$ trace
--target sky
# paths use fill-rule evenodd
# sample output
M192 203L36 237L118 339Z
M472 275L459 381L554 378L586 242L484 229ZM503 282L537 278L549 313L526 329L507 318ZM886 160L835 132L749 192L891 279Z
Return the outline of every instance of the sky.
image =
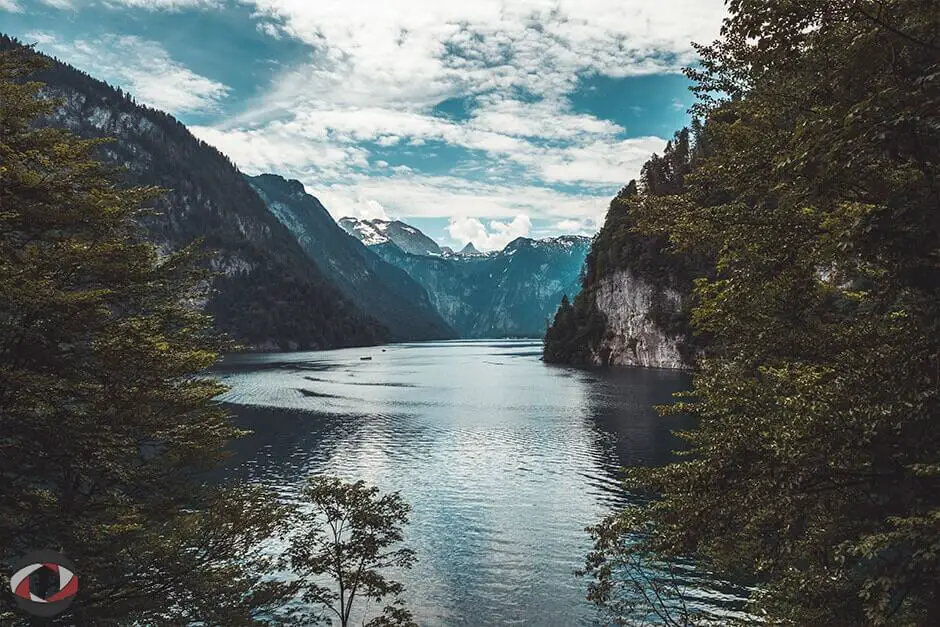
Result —
M687 120L693 96L680 69L696 61L692 44L715 40L725 13L723 0L157 0L0 0L0 30L133 94L137 100L173 114L197 136L226 153L247 175L268 172L299 180L336 217L400 219L418 227L444 245L459 247L470 241L481 250L499 249L514 238L596 233L611 199Z

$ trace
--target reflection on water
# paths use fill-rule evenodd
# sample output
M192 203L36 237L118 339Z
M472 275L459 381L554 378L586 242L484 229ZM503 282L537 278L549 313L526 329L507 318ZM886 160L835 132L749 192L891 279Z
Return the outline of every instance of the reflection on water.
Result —
M670 431L685 427L681 418L660 418L650 406L669 402L673 392L689 387L687 375L666 371L635 369L612 372L588 371L545 365L539 359L541 344L529 341L457 341L323 352L231 356L216 370L231 390L223 396L242 425L255 432L234 445L235 453L225 474L270 485L290 500L307 474L325 472L374 483L384 490L400 490L413 509L406 540L419 556L418 564L401 578L408 588L406 597L421 625L562 625L593 624L594 612L584 598L587 582L572 575L591 546L583 528L625 501L618 484L621 466L665 464L679 443Z

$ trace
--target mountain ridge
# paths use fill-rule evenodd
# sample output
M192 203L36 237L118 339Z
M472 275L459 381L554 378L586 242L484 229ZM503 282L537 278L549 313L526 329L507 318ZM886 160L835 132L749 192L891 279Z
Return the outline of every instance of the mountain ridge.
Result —
M368 220L351 217L343 217L338 222L340 227L358 239L367 246L379 244L392 241L403 250L411 254L441 255L443 251L435 241L416 228L398 220L390 220L376 219Z
M500 251L465 253L442 248L439 255L409 253L395 243L394 237L377 238L367 245L387 261L401 268L426 289L436 309L446 321L465 337L542 337L563 295L573 298L580 289L579 277L591 240L583 236L560 236L540 240L522 237L515 239ZM369 229L358 229L355 218L344 218L339 224L355 237L369 239Z
M301 182L274 174L245 177L266 203L269 209L292 233L306 253L346 296L364 310L368 311L389 328L391 341L406 341L452 339L457 337L456 331L449 326L433 307L425 290L404 271L384 260L337 224L318 198L308 193Z
M378 344L389 340L389 329L344 296L306 255L289 230L276 219L227 156L192 135L185 126L169 114L137 103L125 93L67 64L27 48L13 38L0 34L0 50L13 50L45 59L49 65L29 78L44 83L39 95L59 100L53 115L37 124L64 127L80 137L90 139L112 138L98 148L98 158L117 167L122 184L158 186L168 191L151 205L155 215L140 220L147 239L163 250L176 249L200 238L212 253L210 268L218 272L204 305L214 317L216 328L229 334L235 341L255 350L317 349Z

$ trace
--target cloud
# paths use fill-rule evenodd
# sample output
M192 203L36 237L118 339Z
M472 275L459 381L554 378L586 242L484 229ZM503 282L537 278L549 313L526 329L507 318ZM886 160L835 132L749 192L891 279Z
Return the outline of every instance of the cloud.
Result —
M399 144L402 137L411 138L409 145L438 141L456 147L481 153L476 164L481 167L511 164L522 168L530 178L549 183L585 184L608 187L621 185L635 175L653 152L661 151L666 140L658 137L622 138L623 129L608 121L555 109L554 117L548 112L534 112L527 118L521 108L511 116L504 112L501 124L492 118L481 124L476 116L465 122L451 121L425 114L374 108L334 108L294 113L292 118L280 119L264 124L226 128L225 124L212 127L191 127L193 132L231 157L239 166L255 171L273 170L291 176L314 168L324 177L343 176L348 168L367 166L368 152L358 144L371 141L386 147Z
M253 8L261 29L276 21L278 33L307 43L310 55L278 74L253 106L212 126L193 128L195 133L233 158L242 167L255 171L274 170L289 176L305 176L327 186L368 169L370 142L383 148L416 147L436 141L473 154L469 162L461 164L461 175L515 178L519 187L574 185L607 195L636 175L647 158L666 143L661 137L631 137L616 123L573 108L570 98L582 76L596 74L617 77L676 71L694 58L692 40L709 41L716 35L725 11L722 0L675 0L653 3L637 0L520 0L509 5L498 0L457 3L417 0L386 3L364 0L324 3L299 0L239 0ZM443 118L435 114L435 105L450 98L465 102L465 116ZM404 167L382 154L392 169ZM610 15L630 15L631 19L611 20ZM373 159L377 175L386 170Z
M73 9L74 7L72 0L41 0L42 3L48 6L59 9Z
M282 38L281 31L277 25L273 23L267 22L259 22L256 26L258 31L267 35L277 40Z
M276 66L276 74L260 79L255 100L235 104L226 98L230 88L179 65L157 44L132 37L110 37L88 42L52 42L53 51L97 76L122 85L144 102L175 112L226 110L211 122L190 127L194 134L220 149L248 173L273 172L301 180L320 197L334 216L448 217L461 234L473 234L475 246L493 247L521 227L520 215L567 232L588 232L601 222L612 194L634 176L652 153L662 151L666 138L632 136L619 124L574 106L573 98L583 81L594 76L623 77L675 72L695 59L691 41L708 42L716 37L726 11L723 0L539 0L452 2L428 0L314 2L307 0L105 0L110 6L169 11L241 5L252 11L250 28L270 37L269 46L285 46L288 39L303 43L305 52ZM440 115L438 104L452 102L459 114Z
M598 225L595 219L588 218L584 219L568 219L562 220L552 225L553 229L568 234L574 234L576 235L592 233L597 230Z
M104 0L104 5L114 8L130 8L143 9L151 11L163 11L174 12L189 9L212 9L221 7L225 0Z
M287 33L311 46L313 53L305 72L311 90L348 104L428 105L451 96L517 87L539 95L566 93L583 71L617 77L677 70L695 57L690 41L709 41L716 36L725 12L723 0L665 0L654 4L643 0L517 0L509 4L500 0L477 0L469 3L432 0L402 0L392 3L369 0L346 0L340 3L309 2L305 0L241 0L262 15L279 19ZM299 95L300 87L287 80L273 99Z
M394 135L386 135L377 138L376 141L377 144L384 147L389 147L397 145L401 140L400 136Z
M366 220L372 220L376 219L385 220L389 220L389 216L384 207L378 202L372 199L367 199L360 197L353 202L340 202L334 209L339 212L332 215L339 217L343 217L350 216Z
M502 249L510 242L519 237L527 236L533 227L530 218L524 214L519 214L510 222L491 220L488 226L478 219L469 217L459 218L452 218L447 229L451 238L461 244L472 243L477 249L482 251Z
M228 87L221 83L195 73L173 60L159 44L133 36L106 35L100 39L65 41L47 33L27 33L26 40L37 42L41 50L63 58L76 67L92 73L96 77L118 85L134 95L138 101L175 114L216 110L229 91Z
M0 0L0 10L3 10L16 13L22 12L22 8L13 0Z

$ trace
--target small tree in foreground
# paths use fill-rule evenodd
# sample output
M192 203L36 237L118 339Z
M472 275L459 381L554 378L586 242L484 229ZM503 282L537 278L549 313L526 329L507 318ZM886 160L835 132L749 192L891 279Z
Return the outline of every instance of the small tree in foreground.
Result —
M305 502L313 507L310 513L314 518L303 532L293 538L288 554L292 570L302 578L303 601L318 605L335 614L342 626L347 627L350 623L354 602L362 597L380 603L390 600L384 607L382 615L367 623L369 627L402 626L415 625L411 612L406 609L400 596L405 588L401 583L388 579L382 571L391 568L410 568L416 559L413 551L407 548L392 548L403 540L402 528L407 524L410 507L397 492L381 495L378 488L367 486L364 481L348 483L334 477L315 476L309 478L302 492ZM331 585L324 585L325 580L332 580Z

